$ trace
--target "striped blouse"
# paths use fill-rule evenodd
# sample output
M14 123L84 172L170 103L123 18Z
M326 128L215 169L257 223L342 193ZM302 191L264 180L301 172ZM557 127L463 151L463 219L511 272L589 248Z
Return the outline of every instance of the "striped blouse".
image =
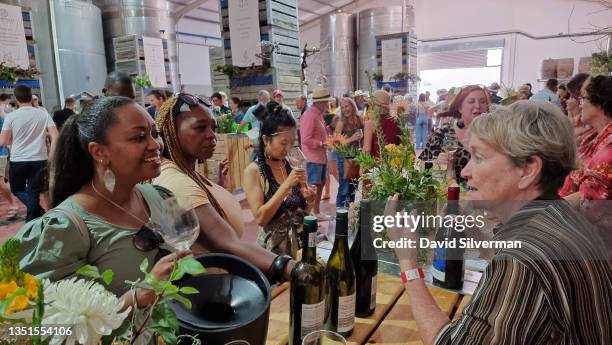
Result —
M435 344L508 344L535 345L544 344L601 345L612 344L612 267L610 262L605 260L605 252L600 239L591 226L564 201L535 201L528 204L495 231L494 240L518 240L522 242L522 249L499 249L487 267L469 305L465 308L461 318L446 325L438 335Z

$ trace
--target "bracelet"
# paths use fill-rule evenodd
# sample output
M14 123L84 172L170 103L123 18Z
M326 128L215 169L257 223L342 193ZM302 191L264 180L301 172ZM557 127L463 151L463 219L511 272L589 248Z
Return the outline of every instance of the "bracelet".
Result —
M284 270L289 261L293 258L287 255L278 255L274 260L269 269L267 274L269 279L272 283L276 283L276 282L280 283L285 281L284 276Z

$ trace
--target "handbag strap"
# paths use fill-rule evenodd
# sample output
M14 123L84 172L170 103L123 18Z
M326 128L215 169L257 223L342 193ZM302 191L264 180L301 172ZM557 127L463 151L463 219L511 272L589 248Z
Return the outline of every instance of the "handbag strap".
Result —
M73 225L76 225L82 237L84 238L88 248L91 246L91 241L89 232L87 226L84 221L77 212L72 209L66 207L61 205L49 210L46 214L54 213L60 213L67 217Z

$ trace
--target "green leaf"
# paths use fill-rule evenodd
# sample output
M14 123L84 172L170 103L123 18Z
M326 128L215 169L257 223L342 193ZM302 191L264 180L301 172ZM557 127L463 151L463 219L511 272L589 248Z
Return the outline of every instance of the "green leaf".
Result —
M102 279L105 283L106 285L110 285L110 284L112 281L114 276L114 272L110 269L108 269L102 273Z
M89 265L85 265L77 270L76 273L85 277L91 278L96 280L101 278L101 276L99 272L99 269L95 266Z
M176 314L169 304L163 301L155 306L152 313L152 320L157 324L163 324L170 328L174 330L178 330L179 325L178 320Z
M177 293L174 293L176 294L172 294L165 297L168 299L173 299L183 304L187 309L191 309L192 308L192 304L190 300L182 296Z
M177 266L170 279L172 281L178 280L182 279L185 274L195 275L204 273L207 271L202 264L193 257L185 257L178 260Z
M140 271L144 273L147 273L148 264L148 260L149 259L145 258L140 265Z
M180 293L185 294L196 294L200 292L196 289L192 287L187 286L185 287L180 288Z
M0 315L6 315L8 309L14 299L19 296L25 295L27 294L27 290L25 288L21 288L17 290L0 302Z

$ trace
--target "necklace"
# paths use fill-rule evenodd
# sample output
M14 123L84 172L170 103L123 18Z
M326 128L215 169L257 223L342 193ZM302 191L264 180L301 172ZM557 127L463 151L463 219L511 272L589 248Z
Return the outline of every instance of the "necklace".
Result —
M281 183L285 181L287 177L286 174L286 170L284 162L278 167L276 167L268 163L268 164L272 169L280 172L282 177L283 177L283 181L281 181Z
M148 221L144 221L139 217L133 214L122 207L121 206L105 196L97 190L92 180L90 184L96 194L117 208L121 210L133 218L141 222L145 225L151 222L151 219L150 216Z

